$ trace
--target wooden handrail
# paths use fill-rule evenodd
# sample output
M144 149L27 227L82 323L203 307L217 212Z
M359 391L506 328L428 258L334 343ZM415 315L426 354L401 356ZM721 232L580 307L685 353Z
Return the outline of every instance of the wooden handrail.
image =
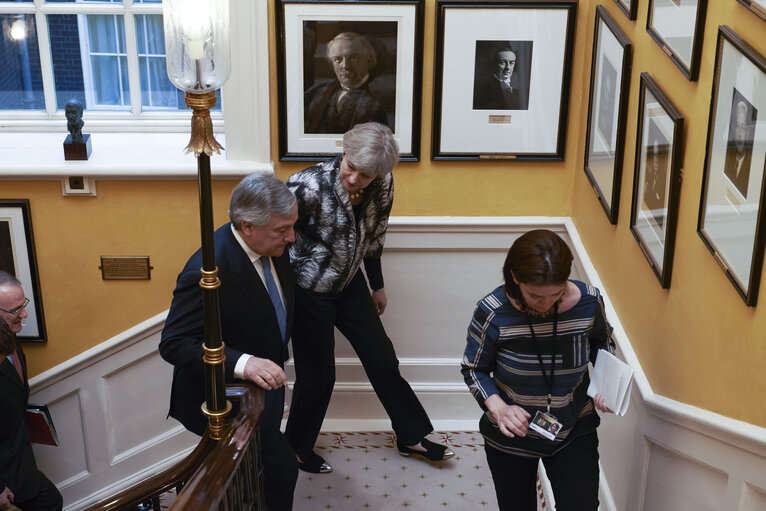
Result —
M264 406L263 390L249 383L227 385L226 392L227 397L239 411L234 417L229 420L222 439L216 442L210 439L207 430L193 451L182 461L170 468L136 485L90 507L85 511L134 511L138 505L151 501L155 510L159 511L159 496L166 492L184 485L171 509L176 510L192 510L210 509L223 498L227 485L246 455L253 450L258 458L259 442L257 425ZM258 494L258 498L262 498L262 487Z

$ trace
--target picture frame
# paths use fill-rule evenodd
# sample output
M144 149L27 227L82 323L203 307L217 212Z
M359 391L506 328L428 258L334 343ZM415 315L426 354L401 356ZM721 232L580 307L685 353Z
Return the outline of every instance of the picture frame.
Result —
M766 21L766 0L738 0L741 4L745 6L752 12L758 16L763 20Z
M43 342L47 341L35 246L32 225L29 199L0 199L0 269L12 275L21 282L25 296L29 299L29 303L26 307L27 317L23 324L23 328L17 335L18 341L32 341Z
M342 151L342 135L355 124L374 121L389 125L399 145L401 161L418 161L420 154L420 124L422 77L423 0L376 1L372 0L276 0L275 9L279 48L277 52L278 86L279 156L281 161L314 161L330 159ZM330 61L327 50L333 48L336 57L352 50L352 65L341 59L334 63Z
M563 160L565 145L577 1L535 1L473 2L437 0L436 27L432 160Z
M728 26L720 26L718 33L702 190L697 230L698 234L740 296L749 307L756 305L763 261L766 235L766 188L764 175L766 168L766 59L747 43Z
M689 81L696 81L698 77L707 5L707 0L649 0L649 8L646 30L663 51L686 77Z
M684 118L647 72L641 74L640 86L639 111L630 229L663 289L670 287L681 184L681 164L683 155L682 138Z
M599 200L611 224L617 224L624 152L624 145L632 60L632 44L603 6L599 5L596 10L590 82L589 109L585 149L584 171Z
M623 12L628 18L630 20L636 20L638 7L638 0L615 0L616 3Z

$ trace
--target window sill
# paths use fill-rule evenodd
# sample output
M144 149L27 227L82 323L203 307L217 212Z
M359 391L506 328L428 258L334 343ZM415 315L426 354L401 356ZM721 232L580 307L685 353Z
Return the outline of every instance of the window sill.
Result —
M87 161L64 161L63 143L67 133L0 133L0 179L57 179L68 176L92 177L96 179L187 179L197 177L197 166L193 154L183 154L190 137L188 133L91 133L92 154ZM245 161L230 161L225 158L225 150L222 155L214 155L211 159L211 171L214 178L239 178L258 170L274 171L271 162ZM225 147L225 134L216 134L217 140Z

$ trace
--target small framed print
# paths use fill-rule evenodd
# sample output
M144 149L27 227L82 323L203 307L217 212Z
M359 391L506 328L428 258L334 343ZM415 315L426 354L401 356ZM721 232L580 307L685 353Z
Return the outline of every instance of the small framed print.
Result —
M698 234L747 305L755 307L763 262L766 227L764 173L766 169L766 65L766 59L727 26L719 26L702 192L698 222Z
M328 158L342 152L342 135L356 124L373 121L388 125L398 143L402 161L418 161L420 152L420 107L422 72L423 0L335 0L277 0L275 10L280 49L277 53L278 87L279 151L281 161L314 161Z
M586 147L584 169L610 222L616 224L618 215L621 177L623 162L626 116L631 69L632 45L603 6L599 5L597 9L591 70L588 126L586 134Z
M521 160L563 160L565 144L572 57L577 1L536 1L474 2L438 0L437 15L432 160L516 159Z
M766 0L737 0L742 4L749 8L752 12L759 16L761 19L766 20Z
M684 119L648 73L641 73L638 130L630 229L662 287L670 288L676 226L680 194L682 150L681 141Z
M638 0L614 0L620 8L630 20L635 20L637 15L637 8Z
M46 333L36 256L29 201L25 199L0 199L0 270L12 275L21 282L24 293L29 302L25 309L28 317L22 322L23 328L17 335L18 341L46 341Z
M707 0L650 0L647 22L647 31L655 41L690 81L696 81L698 76L705 19Z

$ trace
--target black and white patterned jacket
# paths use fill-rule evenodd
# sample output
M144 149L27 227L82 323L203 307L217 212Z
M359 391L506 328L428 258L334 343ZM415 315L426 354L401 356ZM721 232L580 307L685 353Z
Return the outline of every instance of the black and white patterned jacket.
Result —
M297 199L299 218L295 225L296 242L289 246L291 265L298 285L307 290L322 293L333 293L341 291L352 279L364 259L372 259L381 257L393 199L393 174L374 179L365 190L358 230L356 226L349 198L340 178L340 165L343 154L334 159L314 165L291 176L286 183Z

